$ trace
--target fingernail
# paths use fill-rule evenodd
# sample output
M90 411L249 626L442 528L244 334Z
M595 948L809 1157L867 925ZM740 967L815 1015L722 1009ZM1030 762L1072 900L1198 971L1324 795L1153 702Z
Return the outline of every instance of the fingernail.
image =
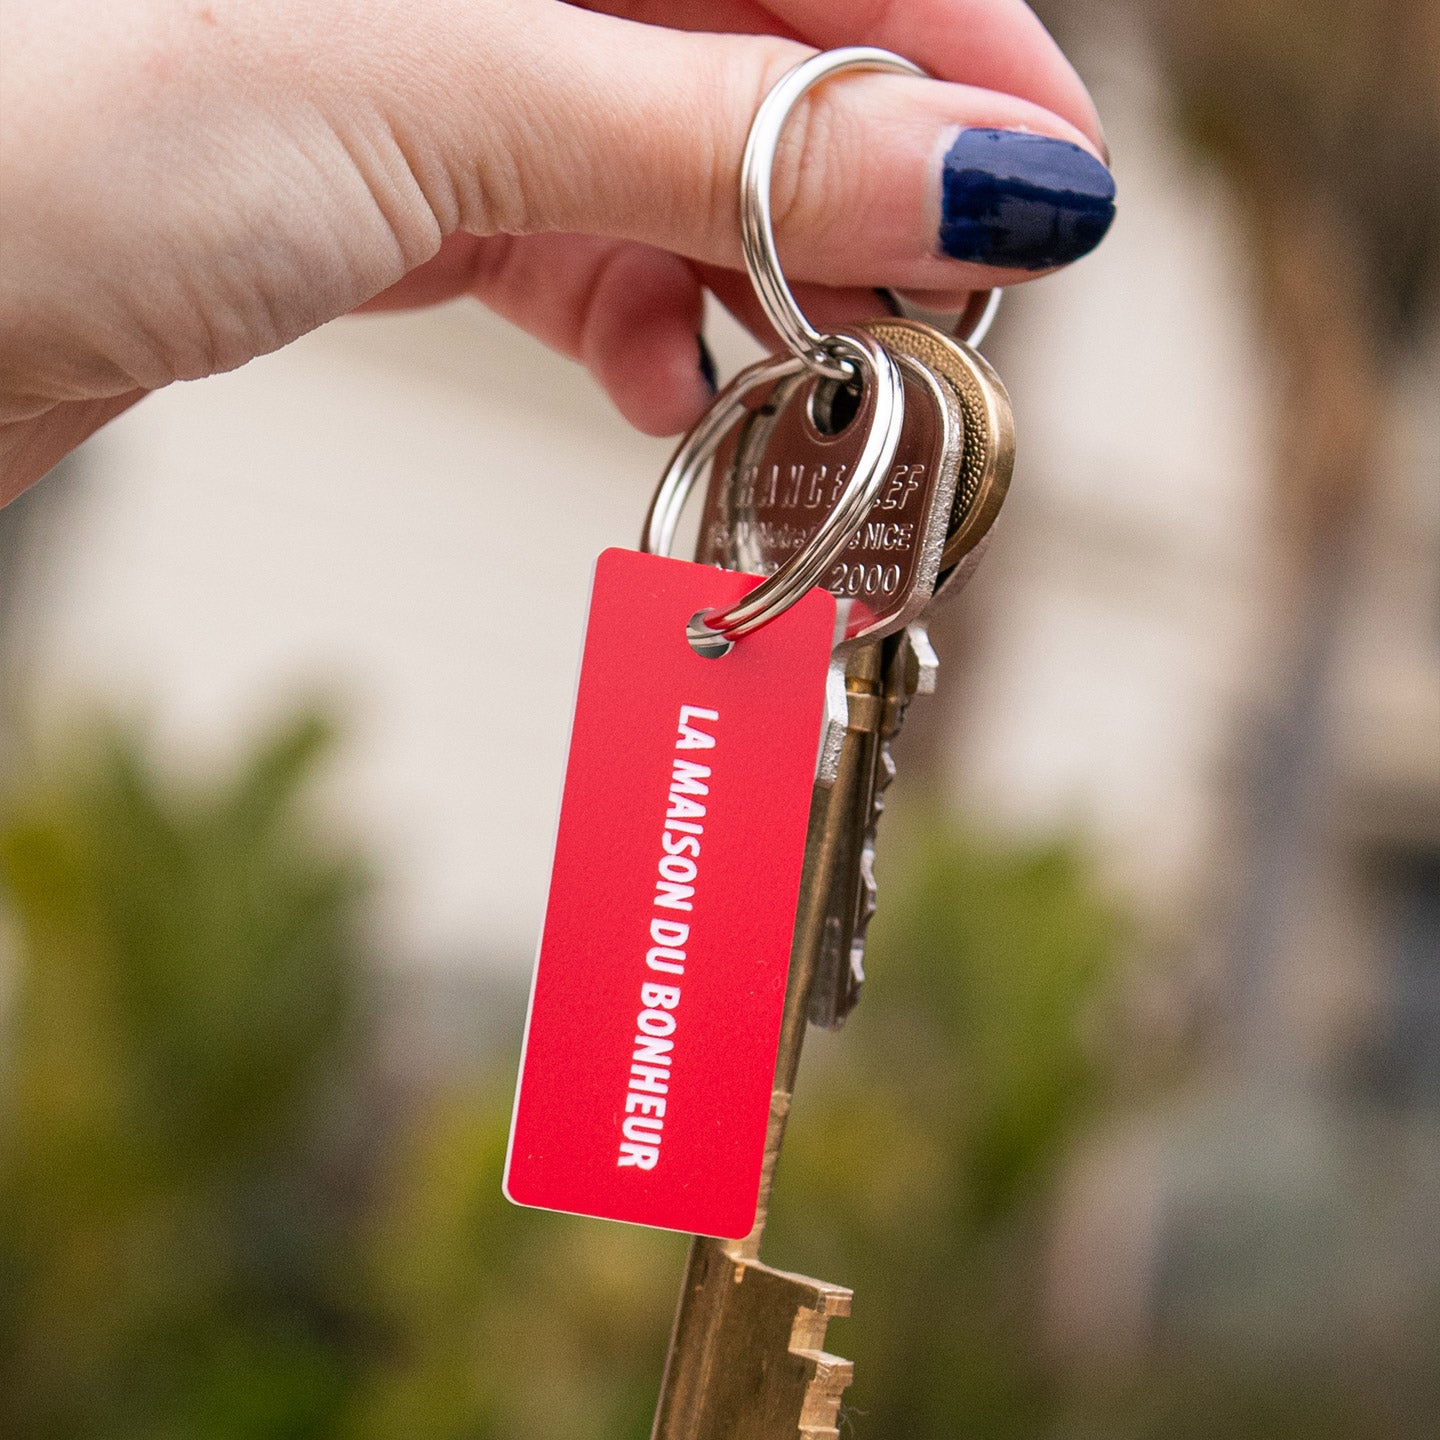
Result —
M1077 260L1099 244L1115 216L1115 184L1109 169L1080 146L1050 137L1007 130L978 128L962 130L944 156L942 179L942 216L938 239L940 251L951 258L1014 269L1043 269Z
M713 397L718 391L718 373L714 358L703 335L696 335L699 358L698 364L700 374L709 392Z

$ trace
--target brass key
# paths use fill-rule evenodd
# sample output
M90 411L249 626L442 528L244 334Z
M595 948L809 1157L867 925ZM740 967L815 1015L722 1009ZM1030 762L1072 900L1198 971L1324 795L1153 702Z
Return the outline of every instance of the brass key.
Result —
M864 327L882 341L900 365L906 396L903 432L892 472L854 541L824 581L848 611L846 635L887 635L915 620L931 603L937 582L953 591L971 567L965 561L986 534L1003 497L1013 455L1008 404L997 377L978 355L921 323L880 320ZM839 385L803 373L780 381L754 400L749 415L717 452L702 518L698 559L758 573L770 573L808 540L855 456L856 440L868 423L865 396L845 426L826 425L845 396ZM843 1022L863 983L863 937L873 905L873 834L892 769L888 746L910 695L894 689L882 727L848 803L846 855L828 904L810 1013L813 1022L831 1029ZM881 666L897 664L901 646L890 645ZM928 641L916 636L928 658Z
M912 695L933 688L934 656L915 618L930 604L936 584L955 589L999 507L1009 475L1008 404L988 365L925 326L896 321L873 329L901 363L906 386L906 423L891 479L871 513L890 495L901 515L888 523L913 527L899 538L930 550L893 559L903 578L891 593L853 594L852 622L869 637L840 645L834 675L843 686L843 733L822 768L814 796L756 1225L741 1243L698 1238L693 1242L653 1435L656 1440L832 1440L851 1365L822 1349L828 1319L850 1313L849 1290L773 1269L759 1261L759 1246L808 1019L838 1025L858 995L860 951L873 902L874 828L893 769L888 746ZM718 454L706 503L698 557L738 568L769 571L804 541L824 509L824 488L846 472L848 426L831 435L818 423L823 384L801 376L773 387ZM844 591L851 575L884 560L886 532L863 531L827 583Z
M979 563L1008 488L1014 464L1014 427L1008 396L993 368L975 350L921 322L896 319L868 322L864 327L881 340L897 359L926 369L946 390L952 419L958 414L958 444L943 449L941 463L954 467L953 497L937 585L930 602L957 595ZM896 648L886 662L897 671L887 679L888 702L868 779L863 832L853 871L854 881L836 888L811 1001L810 1021L825 1028L838 1028L858 1000L864 982L863 953L868 923L875 910L874 846L878 823L895 769L890 748L912 696L933 690L937 662L923 627L923 618L908 627L905 646Z
M853 893L869 815L870 787L885 711L885 658L897 649L892 634L927 604L936 582L953 502L954 468L935 464L934 451L954 436L945 387L917 365L905 371L906 427L889 475L871 511L884 517L868 535L864 526L829 578L842 592L847 634L832 668L836 734L827 742L813 798L766 1145L760 1201L752 1233L740 1243L698 1238L693 1243L653 1435L659 1440L831 1440L851 1366L822 1349L829 1318L849 1313L849 1290L773 1269L759 1261L759 1246L809 1012L810 996L837 893ZM699 558L756 571L771 571L812 535L856 459L869 422L864 394L854 415L826 424L824 407L838 401L838 389L806 374L779 382L760 396L713 466L701 530ZM851 575L877 576L889 569L891 581L853 584ZM742 447L747 458L743 470L734 460Z
M895 769L889 748L911 697L933 690L935 659L923 627L916 622L882 644L874 664L879 676L879 704L875 716L875 726L846 818L846 861L828 895L808 1013L810 1022L824 1028L838 1028L858 1000L864 982L863 955L867 927L875 909L874 848L877 825ZM847 672L847 688L854 682Z
M895 468L854 545L826 583L841 600L856 575L874 575L885 557L866 545L896 532L881 529L884 500L910 495L914 503L899 518L926 516L929 527L905 526L918 551L904 572L905 600L881 612L866 634L890 634L905 625L909 639L889 642L879 665L887 678L884 717L857 789L864 793L844 815L840 877L829 896L811 1001L811 1022L831 1030L844 1022L864 985L864 934L874 910L874 837L894 767L889 747L912 696L935 681L935 656L919 621L937 596L957 594L978 564L1014 468L1015 434L1004 384L977 352L918 320L876 320L864 324L899 362L906 389L906 414ZM815 475L842 473L853 444L849 431L832 439L815 430L816 399L828 393L824 383L799 377L775 387L717 455L707 496L699 559L764 573L787 558L816 522L804 502L816 497Z
M816 785L766 1143L759 1208L751 1235L737 1242L697 1237L692 1244L651 1440L838 1440L838 1406L852 1373L851 1363L823 1351L828 1319L850 1314L850 1290L771 1268L758 1258L777 1161L790 1108L831 890L847 881L850 859L863 835L855 831L864 818L854 800L863 787L884 712L883 641L862 644L851 656L847 677L848 721L830 785Z

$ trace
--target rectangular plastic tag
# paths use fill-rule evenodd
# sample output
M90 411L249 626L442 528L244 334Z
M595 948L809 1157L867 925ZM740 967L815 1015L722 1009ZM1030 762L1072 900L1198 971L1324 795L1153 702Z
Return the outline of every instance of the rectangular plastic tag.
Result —
M758 583L757 577L612 548L598 560L585 643L546 915L534 978L506 1169L505 1192L516 1203L728 1238L746 1235L754 1221L835 617L834 598L819 588L716 660L697 656L686 639L685 625L695 612L730 605Z

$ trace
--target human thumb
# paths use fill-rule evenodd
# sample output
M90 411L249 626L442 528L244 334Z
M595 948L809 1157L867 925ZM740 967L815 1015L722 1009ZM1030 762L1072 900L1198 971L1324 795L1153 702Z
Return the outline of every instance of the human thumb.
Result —
M810 52L793 42L765 36L697 34L638 24L560 4L523 8L479 6L484 35L468 46L437 38L447 57L416 54L408 72L434 78L406 92L406 127L430 146L447 181L448 225L480 234L575 230L639 240L710 263L739 265L738 177L745 136L758 104L779 75ZM1113 215L1114 184L1091 139L1066 120L1030 101L979 86L858 72L827 83L801 102L782 139L775 172L774 207L782 252L794 277L830 285L893 285L939 291L1006 283L1076 259L1099 243Z

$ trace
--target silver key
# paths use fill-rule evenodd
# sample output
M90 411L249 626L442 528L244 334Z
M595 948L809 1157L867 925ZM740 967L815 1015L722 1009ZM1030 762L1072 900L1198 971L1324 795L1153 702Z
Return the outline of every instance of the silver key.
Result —
M954 596L969 579L985 549L1013 470L1014 432L1008 397L993 369L975 352L920 322L876 321L866 326L897 356L925 366L945 388L950 404L949 419L959 434L959 446L945 449L943 460L957 471L936 599ZM934 690L938 662L922 623L913 621L894 642L882 662L884 704L870 770L853 870L833 894L826 920L825 941L811 997L810 1022L825 1028L838 1028L857 1002L864 983L864 951L868 926L876 907L875 842L886 793L896 773L891 747L911 697Z
M899 363L905 387L904 427L890 476L858 534L824 581L841 602L843 634L832 668L828 722L818 770L816 805L826 808L836 838L809 1019L829 1029L841 1024L861 992L866 929L875 907L874 840L894 766L890 746L911 696L933 686L935 658L919 621L938 594L954 595L973 571L1006 491L1013 462L1013 428L1004 387L988 364L972 350L920 321L884 320L865 324ZM808 540L833 504L869 424L866 396L847 417L843 387L804 373L779 381L751 401L749 416L723 441L711 468L696 559L754 573L770 573ZM845 744L859 749L848 756L846 794L828 795Z

